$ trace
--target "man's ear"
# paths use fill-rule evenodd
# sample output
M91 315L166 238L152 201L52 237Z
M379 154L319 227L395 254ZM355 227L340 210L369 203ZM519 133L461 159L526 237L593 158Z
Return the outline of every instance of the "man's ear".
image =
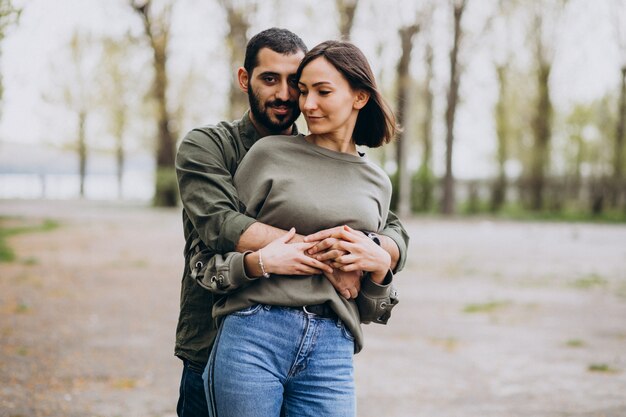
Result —
M362 109L367 103L370 97L370 93L364 90L358 90L355 97L353 107L358 110Z
M249 76L247 71L244 67L239 67L238 69L237 76L239 87L244 93L247 93L248 91Z

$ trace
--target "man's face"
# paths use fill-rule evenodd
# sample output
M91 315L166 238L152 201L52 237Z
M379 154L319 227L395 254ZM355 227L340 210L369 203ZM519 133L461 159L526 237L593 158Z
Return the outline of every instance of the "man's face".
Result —
M295 83L295 75L300 62L305 54L301 51L289 55L277 53L268 48L264 48L259 51L257 59L258 64L249 75L247 90L252 118L258 127L263 127L271 134L288 133L292 125L300 114L298 103L299 92Z

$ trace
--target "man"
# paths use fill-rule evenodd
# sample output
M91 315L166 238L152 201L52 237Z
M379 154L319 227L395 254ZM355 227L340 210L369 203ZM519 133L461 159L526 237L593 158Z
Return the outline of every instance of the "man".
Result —
M284 235L285 231L260 223L240 213L236 189L233 184L233 175L248 149L261 137L277 134L298 134L294 123L300 113L298 106L298 92L294 80L297 68L307 49L300 38L287 30L272 28L255 35L247 45L244 66L238 69L238 80L241 90L248 94L250 109L240 120L194 129L186 135L178 150L176 166L183 209L183 223L185 238L185 268L182 281L180 314L177 329L175 354L184 361L177 412L179 416L206 416L207 409L202 376L216 333L215 324L211 316L213 294L197 285L195 278L214 255L235 251L256 250ZM404 261L408 237L395 216L391 215L383 234L379 236L381 244L390 254L396 269L401 268ZM342 274L333 285L348 296L355 295L359 285L358 274ZM314 238L321 241L314 250L326 251L331 258L336 235L334 229L318 233ZM317 273L318 269L310 267L301 274Z

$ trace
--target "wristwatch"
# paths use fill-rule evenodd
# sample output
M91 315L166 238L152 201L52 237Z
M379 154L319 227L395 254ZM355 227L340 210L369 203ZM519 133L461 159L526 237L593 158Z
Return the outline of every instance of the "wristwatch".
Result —
M381 242L379 237L376 233L364 231L362 232L375 243L379 246L381 246Z

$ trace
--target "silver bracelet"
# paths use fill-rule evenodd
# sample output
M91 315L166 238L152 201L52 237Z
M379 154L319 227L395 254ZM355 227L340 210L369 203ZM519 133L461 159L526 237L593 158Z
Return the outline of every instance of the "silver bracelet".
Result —
M262 272L263 279L264 278L270 278L270 274L265 270L263 261L262 259L261 250L258 251L259 258L258 263Z

